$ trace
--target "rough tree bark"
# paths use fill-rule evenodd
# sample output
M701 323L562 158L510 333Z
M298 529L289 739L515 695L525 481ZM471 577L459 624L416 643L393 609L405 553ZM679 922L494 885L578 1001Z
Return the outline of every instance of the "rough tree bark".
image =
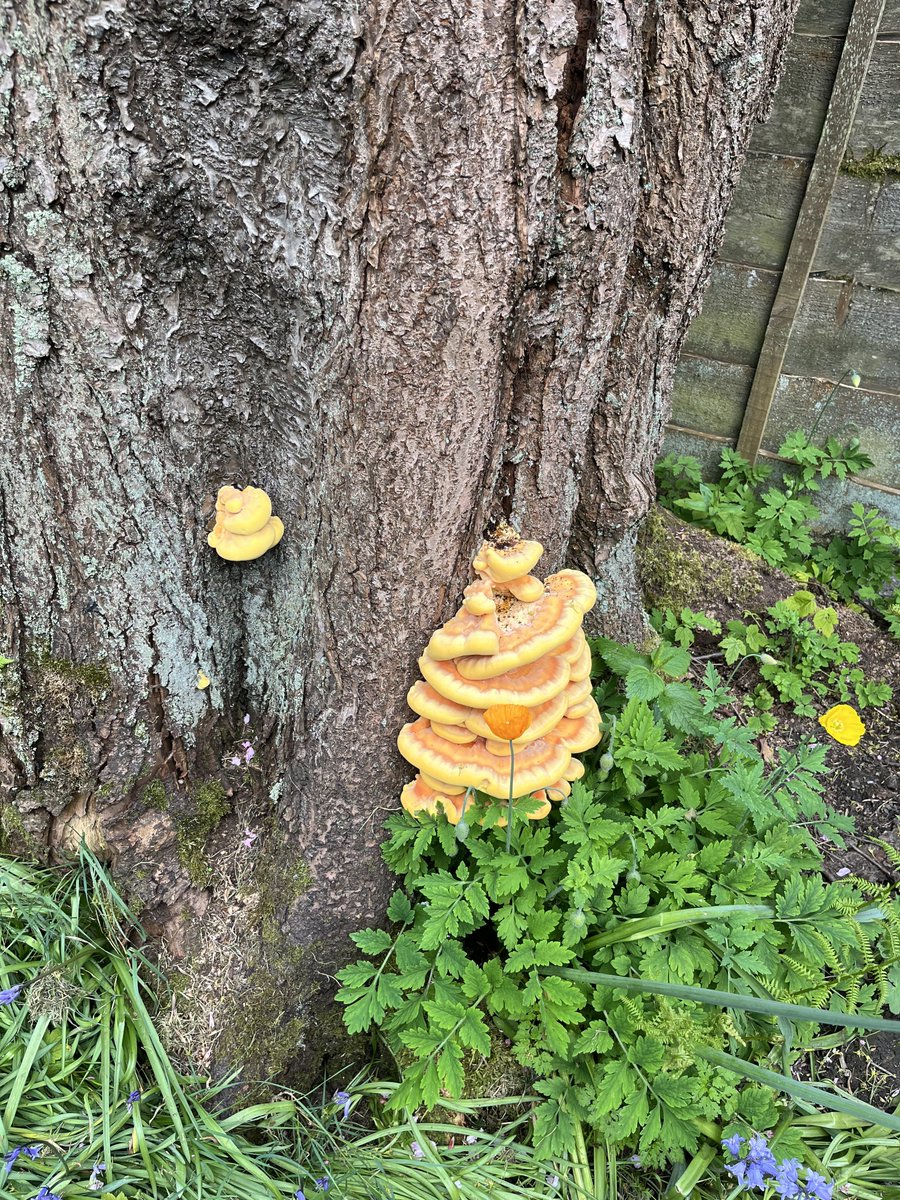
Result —
M0 83L0 280L4 288L0 567L2 682L3 827L8 846L57 853L87 837L141 901L148 926L182 960L182 1032L195 1056L253 1054L257 1071L309 1061L329 1040L316 994L346 950L345 932L377 918L389 888L377 855L380 822L408 772L393 748L415 659L430 630L455 607L486 519L502 511L548 548L541 570L580 564L598 579L604 627L627 637L641 628L632 557L635 529L647 507L677 349L698 304L751 127L766 112L796 0L440 0L436 3L318 0L6 0ZM224 564L204 544L216 488L253 483L268 489L287 530L280 548L251 564ZM244 739L256 750L250 768L229 763Z

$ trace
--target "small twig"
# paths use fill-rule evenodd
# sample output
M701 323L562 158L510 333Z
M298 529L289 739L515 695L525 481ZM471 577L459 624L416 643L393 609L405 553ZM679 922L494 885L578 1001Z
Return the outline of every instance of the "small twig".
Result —
M878 862L874 857L856 843L847 838L847 846L851 850L867 860L889 879L896 882L897 874L891 867Z

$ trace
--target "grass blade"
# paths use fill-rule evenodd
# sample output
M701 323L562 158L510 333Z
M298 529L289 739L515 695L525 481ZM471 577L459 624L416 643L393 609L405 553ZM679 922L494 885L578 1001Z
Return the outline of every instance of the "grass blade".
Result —
M43 1047L43 1039L49 1025L49 1016L43 1015L37 1019L25 1049L22 1060L18 1067L3 1115L3 1126L7 1131L11 1128L24 1092L29 1082L32 1067Z
M758 1082L814 1105L859 1118L873 1124L900 1132L900 1117L886 1113L868 1104L814 1085L797 1081L790 1077L745 1061L731 1054L708 1047L697 1047L694 1053L711 1064L733 1072L751 1081Z
M768 1016L871 1031L877 1030L900 1034L900 1021L858 1014L848 1014L829 1009L821 1009L713 989L612 975L575 968L545 968L543 973L579 982L619 989L663 995L713 1006L745 1010Z

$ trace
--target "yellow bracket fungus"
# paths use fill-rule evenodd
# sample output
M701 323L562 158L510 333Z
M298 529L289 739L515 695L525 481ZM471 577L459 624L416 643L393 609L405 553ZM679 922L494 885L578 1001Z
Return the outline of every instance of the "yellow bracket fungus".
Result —
M272 506L269 497L262 489L251 487L241 489L230 486L220 488L217 496L215 525L208 537L208 543L220 557L229 561L248 561L260 557L280 541L285 529L280 519L272 515Z
M411 688L406 699L417 718L402 728L397 742L402 755L419 770L414 781L404 788L400 804L411 814L444 812L454 826L462 820L467 792L475 788L497 798L532 796L541 804L528 815L537 820L549 813L551 800L561 800L585 770L573 755L593 747L600 741L601 719L590 689L591 652L580 625L597 598L593 582L580 571L563 570L542 582L530 574L543 552L540 543L524 540L504 524L481 546L472 564L478 577L465 588L461 610L433 634L419 663L422 676Z

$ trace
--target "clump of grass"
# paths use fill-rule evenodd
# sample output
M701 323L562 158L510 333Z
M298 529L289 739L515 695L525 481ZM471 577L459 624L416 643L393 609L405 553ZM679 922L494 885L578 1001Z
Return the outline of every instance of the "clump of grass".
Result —
M154 1020L165 984L140 948L143 937L139 924L97 859L83 846L77 863L61 871L0 857L0 1158L8 1156L9 1171L0 1161L0 1197L24 1200L44 1190L65 1200L97 1194L110 1200L213 1200L265 1200L270 1197L345 1197L349 1200L437 1200L452 1195L471 1200L546 1196L545 1169L509 1130L501 1136L464 1131L453 1125L417 1125L410 1119L386 1128L365 1127L356 1120L373 1088L352 1087L354 1112L344 1113L342 1104L313 1105L288 1089L272 1087L270 1100L229 1112L222 1095L234 1079L210 1080L177 1071L160 1039Z

